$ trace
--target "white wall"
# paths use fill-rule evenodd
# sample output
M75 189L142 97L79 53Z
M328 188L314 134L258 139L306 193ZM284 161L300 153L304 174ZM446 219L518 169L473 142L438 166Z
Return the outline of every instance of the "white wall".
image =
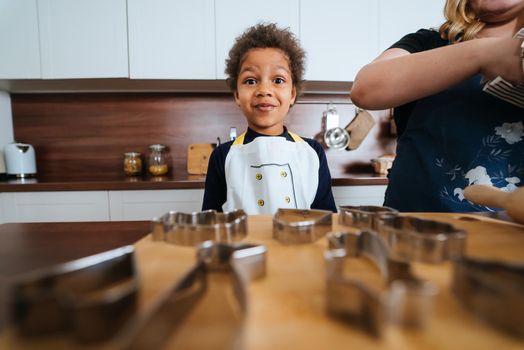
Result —
M3 150L4 146L8 143L14 140L12 119L12 115L10 95L6 92L0 91L0 150Z

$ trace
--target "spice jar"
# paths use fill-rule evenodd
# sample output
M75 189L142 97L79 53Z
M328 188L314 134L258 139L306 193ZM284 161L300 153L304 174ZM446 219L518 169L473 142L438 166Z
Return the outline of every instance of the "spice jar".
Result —
M123 164L124 168L124 172L126 176L137 176L141 175L142 171L142 165L141 154L137 152L129 152L124 154L124 162Z
M148 166L148 170L150 174L155 176L164 175L168 172L167 153L165 145L158 144L154 144L149 146Z

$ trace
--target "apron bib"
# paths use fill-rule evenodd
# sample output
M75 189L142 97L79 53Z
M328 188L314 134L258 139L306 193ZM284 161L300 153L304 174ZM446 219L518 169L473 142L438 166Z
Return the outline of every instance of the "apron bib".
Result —
M297 135L289 133L296 142L291 142L280 136L270 136L258 137L246 145L242 144L244 139L244 134L237 138L231 147L225 162L225 171L227 187L227 200L222 209L226 212L236 209L242 209L248 214L267 214L272 215L280 208L290 208L309 209L315 197L318 186L318 179L319 159L315 151Z

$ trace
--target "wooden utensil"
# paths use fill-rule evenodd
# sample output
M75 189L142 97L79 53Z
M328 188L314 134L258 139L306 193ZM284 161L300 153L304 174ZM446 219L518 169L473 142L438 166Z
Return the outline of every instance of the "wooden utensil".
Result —
M512 192L506 192L495 187L486 185L477 184L469 186L464 189L464 194L465 198L477 204L505 209L510 217L511 217L516 221L524 224L524 187L518 189Z
M189 174L202 175L207 173L209 158L211 153L216 146L215 144L208 143L206 144L191 144L188 146L187 161L187 170Z
M357 114L353 120L345 127L346 131L350 134L350 140L346 148L347 151L357 149L364 140L371 130L376 123L372 115L368 111L364 110L359 110Z

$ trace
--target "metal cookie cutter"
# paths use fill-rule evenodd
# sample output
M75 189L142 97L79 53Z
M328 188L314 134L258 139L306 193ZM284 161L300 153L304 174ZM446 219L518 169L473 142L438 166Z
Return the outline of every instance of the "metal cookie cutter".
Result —
M398 214L398 211L389 207L379 206L339 206L339 224L349 226L365 229L367 228L375 230L378 218L384 215L394 215Z
M72 334L76 340L83 342L91 342L103 340L111 336L116 332L135 309L138 287L138 279L135 264L133 246L127 246L65 263L46 269L29 273L18 281L12 290L11 315L14 326L21 336L36 336L59 332L67 332Z
M425 325L430 315L433 299L437 292L436 286L430 282L420 280L413 276L408 263L395 261L389 258L387 246L383 239L374 232L361 230L360 234L346 232L332 233L328 234L329 249L325 253L327 288L326 303L328 314L347 321L359 323L373 335L380 335L383 327L388 322L405 326L420 328ZM369 257L378 268L385 283L385 288L374 287L365 282L359 271L345 271L345 260L349 257L363 257Z
M217 287L226 288L233 292L226 295L232 295L236 305L233 309L240 312L239 317L233 321L223 318L214 311L204 317L208 325L211 321L213 327L217 327L219 322L222 328L226 322L231 336L221 339L213 344L213 348L222 349L231 349L237 346L242 334L243 323L247 307L246 284L252 280L264 277L266 273L266 247L262 245L250 244L230 244L207 241L197 247L197 261L195 265L185 276L170 287L144 315L134 320L117 338L111 348L122 349L160 349L169 338L176 332L175 337L183 336L178 331L187 319L189 314L194 315L196 307L205 302L206 294L210 294ZM223 305L232 301L221 296L211 304L216 307L217 303ZM217 282L216 275L223 278ZM191 337L195 335L194 328ZM211 308L203 308L207 310L215 309Z
M170 212L159 218L152 219L152 236L154 241L165 241L174 244L188 246L192 246L210 240L218 242L234 242L243 239L247 234L247 214L242 210L236 210L231 212L221 213L214 210L191 213Z
M331 230L332 224L332 212L323 210L282 209L279 209L273 218L273 238L274 238L285 244L294 244L311 243L324 236Z
M385 240L387 241L391 258L404 261L417 261L429 263L440 263L449 259L462 256L464 251L465 245L466 233L447 223L406 216L383 215L377 219L376 229Z
M452 285L452 290L456 297L471 311L488 323L512 335L522 338L524 337L524 265L506 263L495 261L462 257L462 258L454 260L454 271Z

